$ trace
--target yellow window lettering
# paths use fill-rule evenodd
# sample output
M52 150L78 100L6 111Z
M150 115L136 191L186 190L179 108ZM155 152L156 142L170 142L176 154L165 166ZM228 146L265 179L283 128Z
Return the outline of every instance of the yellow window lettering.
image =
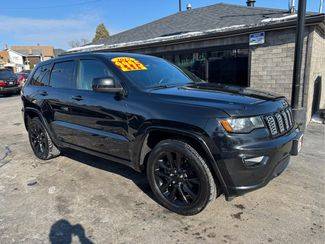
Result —
M140 61L133 58L127 57L116 57L111 60L117 68L118 68L124 72L135 71L142 71L147 70L147 69L144 64L143 65Z

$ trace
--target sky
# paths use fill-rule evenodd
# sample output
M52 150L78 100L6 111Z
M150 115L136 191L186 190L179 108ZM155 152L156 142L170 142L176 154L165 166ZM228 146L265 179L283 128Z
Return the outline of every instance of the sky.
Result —
M10 46L15 45L52 45L56 48L69 49L69 42L84 38L91 41L94 35L96 27L101 21L105 24L111 35L118 33L172 14L178 12L178 0L57 0L53 1L49 0L34 0L30 1L22 0L0 0L0 51L6 45ZM188 3L191 3L193 8L201 7L211 5L220 2L235 4L246 5L246 0L225 0L221 1L213 0L182 0L184 10ZM288 9L288 0L257 0L255 6ZM317 12L320 0L307 0L307 10Z

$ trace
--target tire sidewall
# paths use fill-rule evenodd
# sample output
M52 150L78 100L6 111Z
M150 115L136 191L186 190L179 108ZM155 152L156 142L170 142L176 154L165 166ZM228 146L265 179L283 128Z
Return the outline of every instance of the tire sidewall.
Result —
M203 166L201 161L203 161L201 157L199 157L189 150L189 145L183 142L174 140L167 140L157 144L150 154L147 165L147 177L150 185L152 189L160 204L174 212L184 215L192 215L198 213L204 209L209 202L211 193L211 189L208 175L205 173L206 169ZM194 167L197 174L200 179L201 183L201 191L198 199L189 206L182 206L178 207L170 203L161 192L158 186L155 181L154 177L154 173L155 163L163 151L177 151L182 153L192 161L191 165Z
M41 121L37 118L34 118L30 120L29 129L32 126L39 126L43 131L45 135L46 139L46 149L47 153L42 156L37 154L37 152L35 152L35 150L32 144L31 137L31 133L30 129L28 130L29 140L31 147L36 157L41 158L39 159L45 160L49 158L50 151L49 144L49 137L47 132L44 126Z

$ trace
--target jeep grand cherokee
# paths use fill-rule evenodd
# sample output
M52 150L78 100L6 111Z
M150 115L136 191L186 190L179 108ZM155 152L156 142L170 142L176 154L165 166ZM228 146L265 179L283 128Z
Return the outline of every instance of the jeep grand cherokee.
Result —
M41 159L46 160L59 155L63 148L71 148L102 157L127 165L138 171L145 171L150 186L160 204L172 211L185 215L193 215L201 211L222 192L227 200L265 185L287 167L291 155L297 155L301 147L302 135L294 122L291 110L285 98L254 90L204 82L193 75L182 71L171 63L159 58L135 54L119 53L81 53L67 55L40 63L34 70L23 88L22 95L24 119L31 146L36 156Z

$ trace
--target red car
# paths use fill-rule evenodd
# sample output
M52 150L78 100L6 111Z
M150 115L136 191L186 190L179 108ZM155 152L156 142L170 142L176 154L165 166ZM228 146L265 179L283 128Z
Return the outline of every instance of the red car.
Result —
M28 77L30 73L30 71L23 71L17 74L18 78L18 80L19 86L23 86Z

